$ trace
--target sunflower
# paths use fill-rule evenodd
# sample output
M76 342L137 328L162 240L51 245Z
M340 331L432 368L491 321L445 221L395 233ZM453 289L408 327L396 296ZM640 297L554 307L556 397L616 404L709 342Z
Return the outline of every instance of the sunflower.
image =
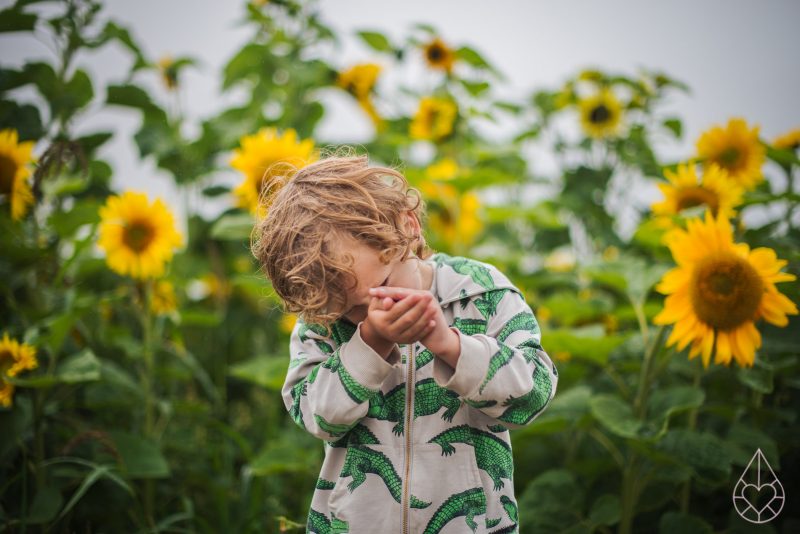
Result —
M417 139L422 139L438 141L446 137L452 133L454 123L457 113L457 106L452 100L434 97L423 97L420 101L419 107L410 125L410 137Z
M800 147L800 128L796 128L782 135L775 138L772 145L777 148L795 151Z
M293 313L289 313L287 314L283 314L279 322L279 327L282 332L289 334L291 333L296 323L297 319L297 315Z
M696 143L696 148L700 157L704 159L706 165L714 161L729 172L732 180L737 181L746 191L754 188L763 178L761 168L765 160L765 149L758 137L759 125L750 130L743 118L731 118L725 127L715 126L703 133Z
M459 174L460 168L455 160L450 157L445 157L433 164L429 165L426 169L426 173L428 177L434 180L451 180Z
M661 227L671 227L670 216L679 214L682 210L698 206L706 206L715 217L719 213L731 218L736 213L734 207L742 202L743 189L737 183L730 180L727 171L718 165L713 163L706 168L700 180L696 173L696 166L694 162L689 162L678 165L677 173L665 168L664 173L669 183L661 183L657 184L664 195L664 201L651 204L651 209L660 222Z
M31 153L35 143L31 141L19 143L17 129L5 129L0 132L0 195L7 196L10 204L12 219L16 221L23 217L34 200L28 180L30 173L28 165L34 161Z
M14 377L24 370L31 370L38 367L38 362L35 353L36 351L34 347L10 338L8 333L4 333L3 337L0 341L0 405L7 407L11 406L15 386L7 381L7 377Z
M437 37L423 47L425 60L430 67L443 70L449 74L452 72L452 68L456 58L455 52L449 47L438 37Z
M178 84L177 76L178 72L174 61L171 56L166 55L159 59L157 64L164 84L170 90L174 90Z
M593 96L579 100L579 105L581 113L581 124L588 135L597 138L609 137L617 134L622 122L622 108L619 101L610 89L602 89Z
M339 73L335 84L343 89L359 100L367 98L373 90L382 67L375 63L361 63L353 66L346 70Z
M154 284L151 296L150 308L153 313L157 315L168 315L177 310L177 301L173 284L166 280L159 280Z
M460 195L454 186L446 183L425 182L420 187L424 196L432 200L432 206L429 213L429 223L432 233L444 243L452 244L458 242L465 246L471 245L483 229L483 224L478 213L481 205L478 195L474 192L467 192Z
M126 191L121 196L111 195L100 209L101 223L98 245L105 250L107 263L111 269L120 274L142 279L164 275L165 263L172 258L174 248L182 245L182 237L175 227L173 216L166 204L157 198L151 205L145 193L130 191Z
M775 283L796 280L795 275L779 271L788 261L778 260L773 249L762 247L751 250L746 243L733 243L731 224L721 213L715 219L707 208L704 221L699 218L688 219L686 230L676 228L670 231L665 239L678 266L666 273L655 289L667 296L664 309L653 318L654 323L662 325L676 323L666 345L678 344L678 350L683 350L691 341L690 360L702 352L703 364L707 369L713 350L715 354L714 363L729 365L732 356L741 367L753 367L755 350L761 345L761 336L754 323L760 318L781 327L789 323L785 315L798 313L796 305L776 289Z
M283 174L287 165L293 168L301 168L317 160L319 156L314 149L313 139L297 140L297 132L291 127L281 134L275 126L260 129L257 133L241 137L240 148L236 149L230 164L245 175L245 180L233 190L239 206L260 217L266 216L266 206L259 204L259 197L264 187L272 177Z

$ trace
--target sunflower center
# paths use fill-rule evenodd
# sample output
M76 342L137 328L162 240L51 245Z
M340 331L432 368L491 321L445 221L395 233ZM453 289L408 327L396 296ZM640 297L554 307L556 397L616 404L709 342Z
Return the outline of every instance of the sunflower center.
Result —
M16 162L12 159L4 155L0 155L0 194L9 194L12 192L14 177L16 176L17 168Z
M722 253L709 256L697 264L694 270L690 284L690 296L693 308L698 318L707 324L719 330L727 330L732 329L753 318L763 295L763 283L758 273L746 260L731 253Z
M150 225L143 221L136 221L126 227L123 233L123 241L129 248L137 252L140 252L147 248L153 240L155 236L154 228Z
M718 155L718 160L722 166L728 168L732 168L736 166L739 160L739 150L735 147L728 147Z
M428 56L431 61L435 62L441 60L443 56L443 50L438 46L433 46L428 49Z
M603 123L609 120L611 114L609 109L605 105L601 104L592 109L589 117L590 121L594 123Z
M711 210L713 215L716 215L719 205L719 201L718 196L711 191L702 187L689 187L679 191L677 202L677 211L701 205L707 205Z

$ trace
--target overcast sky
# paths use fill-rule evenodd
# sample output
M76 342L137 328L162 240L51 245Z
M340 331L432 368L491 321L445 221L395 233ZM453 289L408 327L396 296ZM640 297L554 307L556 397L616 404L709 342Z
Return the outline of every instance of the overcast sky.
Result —
M352 34L359 29L378 29L399 41L416 21L434 24L448 44L474 46L509 78L498 94L518 99L538 88L556 88L581 69L593 66L633 76L639 66L658 69L690 85L692 95L676 93L667 106L684 120L684 141L657 146L658 153L668 160L689 157L701 131L737 115L760 127L761 135L769 140L800 124L800 108L797 97L800 86L800 31L800 2L793 0L674 0L667 2L632 0L579 1L575 0L544 1L408 0L401 2L353 0L327 0L320 2L323 19L343 37L344 47L331 55L342 65L375 58ZM220 68L247 40L252 30L237 24L244 10L241 2L210 0L109 0L103 12L130 28L150 58L165 54L190 55L201 60L200 68L185 72L183 106L190 119L206 117L236 98L219 98ZM183 209L168 178L149 161L140 162L132 136L139 122L138 114L119 109L88 116L75 125L80 133L113 127L120 133L101 153L115 168L115 183L121 188L138 188L166 198L182 219ZM347 96L333 92L323 100L330 107L317 133L327 141L359 143L369 135L371 125ZM128 56L117 46L80 59L84 67L91 69L100 95L105 84L122 81L130 64ZM38 40L0 33L4 64L19 65L26 59L48 56L48 51ZM526 154L535 170L548 173L548 154ZM195 197L191 205L209 215L221 210ZM654 201L661 195L653 187L641 193ZM232 172L226 184L239 180ZM775 184L785 183L777 172Z

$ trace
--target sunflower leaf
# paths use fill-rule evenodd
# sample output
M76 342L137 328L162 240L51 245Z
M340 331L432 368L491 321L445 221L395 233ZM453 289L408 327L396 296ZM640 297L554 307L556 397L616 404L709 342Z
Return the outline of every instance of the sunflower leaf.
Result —
M619 396L611 394L598 394L591 398L589 402L591 413L600 424L613 434L625 438L636 438L642 425L642 421L638 420L633 413L632 407Z
M360 31L356 33L364 42L374 50L380 52L389 52L393 51L393 47L386 36L379 32L369 31Z

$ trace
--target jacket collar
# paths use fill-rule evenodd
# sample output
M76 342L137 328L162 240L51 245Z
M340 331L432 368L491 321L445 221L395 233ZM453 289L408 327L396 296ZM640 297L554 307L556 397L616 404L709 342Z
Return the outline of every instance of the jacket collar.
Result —
M501 272L493 265L469 258L460 256L452 256L442 252L437 252L425 260L434 268L434 281L432 287L440 305L444 306L449 303L497 289L505 288L520 292L518 288Z

